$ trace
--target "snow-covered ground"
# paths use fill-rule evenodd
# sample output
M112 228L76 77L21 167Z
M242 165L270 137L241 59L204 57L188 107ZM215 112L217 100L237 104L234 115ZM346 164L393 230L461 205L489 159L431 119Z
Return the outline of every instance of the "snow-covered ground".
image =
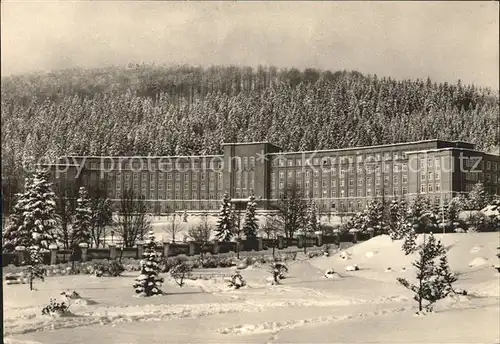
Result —
M411 257L405 257L400 248L401 242L393 242L386 236L378 237L350 248L343 254L306 260L300 257L289 265L289 275L279 286L267 286L268 267L249 267L241 272L249 285L239 290L229 290L223 277L232 273L231 269L196 270L196 275L206 275L207 279L188 280L185 287L180 288L166 276L165 295L148 298L135 297L132 286L135 275L130 273L118 278L99 278L87 276L48 277L44 283L36 282L37 291L30 292L27 285L4 285L4 343L114 343L118 344L143 343L365 343L499 343L500 303L499 273L491 266L498 263L497 248L499 244L499 233L461 234L436 235L446 246L451 267L460 274L456 287L467 290L469 295L440 301L435 308L435 312L425 316L416 316L411 293L397 283L396 277L412 278ZM64 290L77 291L84 299L72 301L70 317L52 318L40 315L42 307ZM331 278L323 277L328 268L338 272ZM360 267L358 271L345 271L345 267L354 264Z

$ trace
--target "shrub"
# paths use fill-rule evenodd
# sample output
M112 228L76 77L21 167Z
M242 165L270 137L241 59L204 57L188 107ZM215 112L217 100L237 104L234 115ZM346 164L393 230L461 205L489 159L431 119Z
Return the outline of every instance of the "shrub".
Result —
M170 273L173 278L177 284L181 287L184 285L184 279L190 275L192 271L192 267L187 262L183 262L174 266L170 271Z
M65 302L56 302L56 300L52 298L51 297L49 305L45 306L42 310L42 315L56 316L60 316L64 314L68 313L69 307Z
M103 277L101 276L107 275L113 277L117 277L121 275L125 270L124 266L120 263L117 261L112 260L114 261L106 262L108 261L96 263L94 266L95 275L98 277Z
M246 282L238 271L236 271L231 277L229 284L229 287L231 287L235 289L238 289L246 285Z

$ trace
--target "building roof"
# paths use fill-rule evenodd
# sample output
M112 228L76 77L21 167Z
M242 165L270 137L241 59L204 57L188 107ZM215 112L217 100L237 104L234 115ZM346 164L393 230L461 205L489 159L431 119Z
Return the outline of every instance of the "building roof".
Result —
M365 149L384 148L388 148L396 146L412 145L426 143L438 142L449 143L454 143L458 144L460 143L470 145L474 144L462 141L448 141L436 139L432 139L430 140L426 140L407 142L401 142L397 143L387 144L368 146L358 146L346 148L328 149L321 150L301 151L289 152L269 153L269 155L273 155L296 154L311 153L328 152L340 152L345 151Z

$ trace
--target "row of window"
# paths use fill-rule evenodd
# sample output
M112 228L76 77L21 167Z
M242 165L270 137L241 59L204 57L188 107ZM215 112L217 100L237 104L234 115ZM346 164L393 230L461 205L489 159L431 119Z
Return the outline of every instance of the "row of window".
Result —
M331 187L338 187L336 186L344 187L346 183L345 179L330 179L330 183L328 179L322 179L321 184L322 188L327 188L329 183ZM361 187L364 185L372 185L373 181L373 177L367 177L365 178L357 178L357 186ZM404 174L401 177L401 183L405 184L408 183L408 175ZM399 184L400 179L398 175L394 175L392 179L393 184ZM355 178L348 178L348 185L352 187L354 186ZM279 183L279 187L280 189L285 187L285 180L280 178ZM304 180L304 188L310 188L311 185L310 180ZM271 180L271 188L276 188L276 179L272 177ZM376 176L375 181L375 185L380 185L382 178ZM319 180L313 180L313 187L318 189L319 185ZM302 180L298 180L294 183L298 188L302 187ZM385 184L389 183L390 178L386 175L383 179ZM288 185L293 184L293 177L288 181ZM439 180L439 175L437 175L435 180Z
M496 184L500 183L500 177L496 174L485 173L469 172L465 172L465 180L471 181L475 181L484 182L484 181L489 182Z
M384 153L379 153L372 155L366 155L358 154L354 156L338 156L324 157L320 158L318 157L306 159L304 158L288 158L282 154L272 159L272 166L277 166L281 167L288 166L290 167L295 166L311 165L318 166L334 164L339 163L344 164L358 162L356 163L369 162L382 161L382 156L384 160L395 160L406 159L406 154L403 152L388 152Z
M382 194L387 196L392 195L406 195L408 192L408 187L401 187L403 188L393 187L391 195L389 187L384 189L376 188L374 191L370 188L366 189L358 189L356 193L352 189L347 191L347 197L351 198L356 197L365 197L382 196ZM311 192L307 192L307 196L310 196L316 198L346 198L346 190L340 190L337 194L337 190L331 190L329 193L328 190L322 190L321 192L318 190L314 190ZM283 197L284 191L282 190L278 191L274 189L275 190L271 190L271 198L275 199Z
M285 177L285 173L290 178L295 174L299 179L303 174L306 178L310 178L311 175L316 178L328 176L337 176L338 172L341 177L347 177L347 175L355 171L353 169L337 169L336 167L332 167L328 169L318 170L289 170L287 171L283 170L279 170L278 174L281 179ZM356 172L359 174L365 173L369 174L375 172L376 175L380 175L382 170L381 165L373 166L372 167L368 166L365 168L361 166L357 166ZM408 172L408 163L393 165L393 172ZM391 169L390 165L384 164L383 169L385 173L389 173ZM271 178L276 178L276 172L272 170L271 174Z
M222 169L223 167L222 157L213 159L216 161L202 161L180 162L182 161L172 162L152 161L148 160L144 161L142 158L134 159L128 161L116 162L106 161L102 163L98 162L90 162L90 169L97 169L104 168L108 170L113 168L120 169L131 169L138 170L143 169L167 171L176 169L179 170L194 170L211 168L209 169ZM252 164L255 165L255 159Z

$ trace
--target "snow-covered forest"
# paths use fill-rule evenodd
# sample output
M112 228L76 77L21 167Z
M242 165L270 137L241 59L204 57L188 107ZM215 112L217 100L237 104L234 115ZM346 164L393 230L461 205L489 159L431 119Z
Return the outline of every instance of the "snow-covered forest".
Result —
M62 70L48 74L35 74L2 78L1 102L2 186L4 195L20 191L24 182L22 163L24 159L45 157L51 160L64 154L95 155L172 155L221 153L221 142L269 141L287 150L329 149L439 138L469 141L486 150L494 150L499 141L498 92L472 85L439 83L428 80L395 80L352 72L334 72L311 69L302 70L261 67L254 69L249 67L219 66L204 68L186 66L168 67L149 65L131 65L125 68L81 69Z

